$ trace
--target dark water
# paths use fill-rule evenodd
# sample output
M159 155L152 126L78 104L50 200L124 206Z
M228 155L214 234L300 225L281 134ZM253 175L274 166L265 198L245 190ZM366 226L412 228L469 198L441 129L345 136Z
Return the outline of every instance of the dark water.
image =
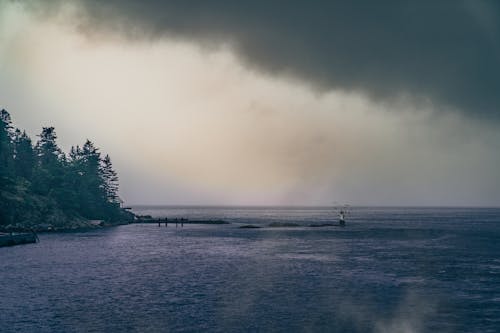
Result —
M266 224L277 221L290 221L306 225L313 222L326 222L336 217L329 209L230 208L154 208L136 207L137 212L159 216L201 218L223 218L234 223L220 226L187 225L181 229L171 225L167 228L154 225L131 225L82 233L42 234L40 244L0 248L0 332L167 332L172 331L279 332L500 332L500 209L454 209L354 208L345 228L331 228L237 229L237 223Z

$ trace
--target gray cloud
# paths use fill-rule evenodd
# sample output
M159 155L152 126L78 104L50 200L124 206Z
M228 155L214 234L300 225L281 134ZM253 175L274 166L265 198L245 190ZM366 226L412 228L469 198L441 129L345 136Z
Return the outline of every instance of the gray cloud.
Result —
M143 203L306 204L329 204L335 201L355 204L416 205L497 205L500 197L498 116L495 112L496 58L484 50L497 51L497 12L486 2L462 3L442 19L446 34L436 28L438 6L431 9L435 18L395 29L413 17L423 17L422 7L406 6L417 13L401 18L402 4L375 10L374 15L328 4L323 11L317 3L302 10L292 3L278 15L276 5L255 3L246 9L231 3L224 6L214 3L188 6L148 2L144 5L126 1L90 2L0 2L0 101L13 113L16 124L34 135L42 124L56 126L64 149L89 137L111 154L122 179L122 195L128 202ZM428 32L419 38L404 39L419 29ZM454 107L468 115L446 112ZM130 154L131 150L140 152L140 159ZM295 77L297 81L283 79L280 75ZM131 131L139 131L145 135L131 136ZM383 24L374 19L385 14ZM477 82L470 79L471 73L477 73ZM318 89L310 90L305 81ZM475 120L496 119L489 123ZM360 91L379 99L372 100ZM432 35L434 42L423 37Z
M332 88L361 91L377 98L391 98L403 95L441 105L444 109L457 109L477 119L500 119L500 8L500 3L492 1L386 1L382 2L364 1L335 2L331 1L181 1L84 0L80 1L87 14L81 29L89 30L106 28L121 31L132 37L151 38L166 36L193 39L207 45L222 42L229 43L246 64L267 72L289 75L307 80L315 87L324 90Z

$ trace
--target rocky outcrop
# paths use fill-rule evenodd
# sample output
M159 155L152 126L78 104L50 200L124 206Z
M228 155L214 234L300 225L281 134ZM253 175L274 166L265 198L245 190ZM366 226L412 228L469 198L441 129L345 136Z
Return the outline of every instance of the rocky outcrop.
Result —
M36 234L32 232L33 233L0 233L0 247L18 245L23 244L36 243L38 239L37 235Z
M127 224L134 220L134 214L124 210L117 217L112 220L92 220L86 219L76 214L66 214L58 209L52 209L49 214L47 214L40 216L28 214L23 216L17 223L12 223L5 225L0 225L0 231L7 232L29 232L33 231L38 232L69 231L92 229L96 229L104 227Z
M299 227L300 225L296 223L288 222L274 222L267 225L270 227Z

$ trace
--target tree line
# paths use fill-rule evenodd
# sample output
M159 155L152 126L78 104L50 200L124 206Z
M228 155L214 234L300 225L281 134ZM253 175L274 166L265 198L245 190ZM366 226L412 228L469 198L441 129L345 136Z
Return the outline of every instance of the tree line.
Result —
M108 154L103 156L94 143L88 140L81 146L73 146L68 154L64 153L58 145L55 127L43 127L35 143L25 132L13 127L10 114L3 108L0 112L0 225L13 225L32 226L43 223L61 225L75 220L96 219L112 221L122 218L124 213L120 206L120 199L118 195L118 177Z

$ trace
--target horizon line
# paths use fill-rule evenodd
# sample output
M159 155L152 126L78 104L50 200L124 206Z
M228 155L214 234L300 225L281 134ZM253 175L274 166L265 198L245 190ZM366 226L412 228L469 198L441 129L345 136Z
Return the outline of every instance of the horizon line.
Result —
M174 204L141 204L136 203L132 204L123 204L124 207L156 207L187 208L326 208L345 207L370 208L493 208L500 209L500 205L496 206L478 205L379 205L355 204L309 205L279 205L251 204L247 205L243 204Z

